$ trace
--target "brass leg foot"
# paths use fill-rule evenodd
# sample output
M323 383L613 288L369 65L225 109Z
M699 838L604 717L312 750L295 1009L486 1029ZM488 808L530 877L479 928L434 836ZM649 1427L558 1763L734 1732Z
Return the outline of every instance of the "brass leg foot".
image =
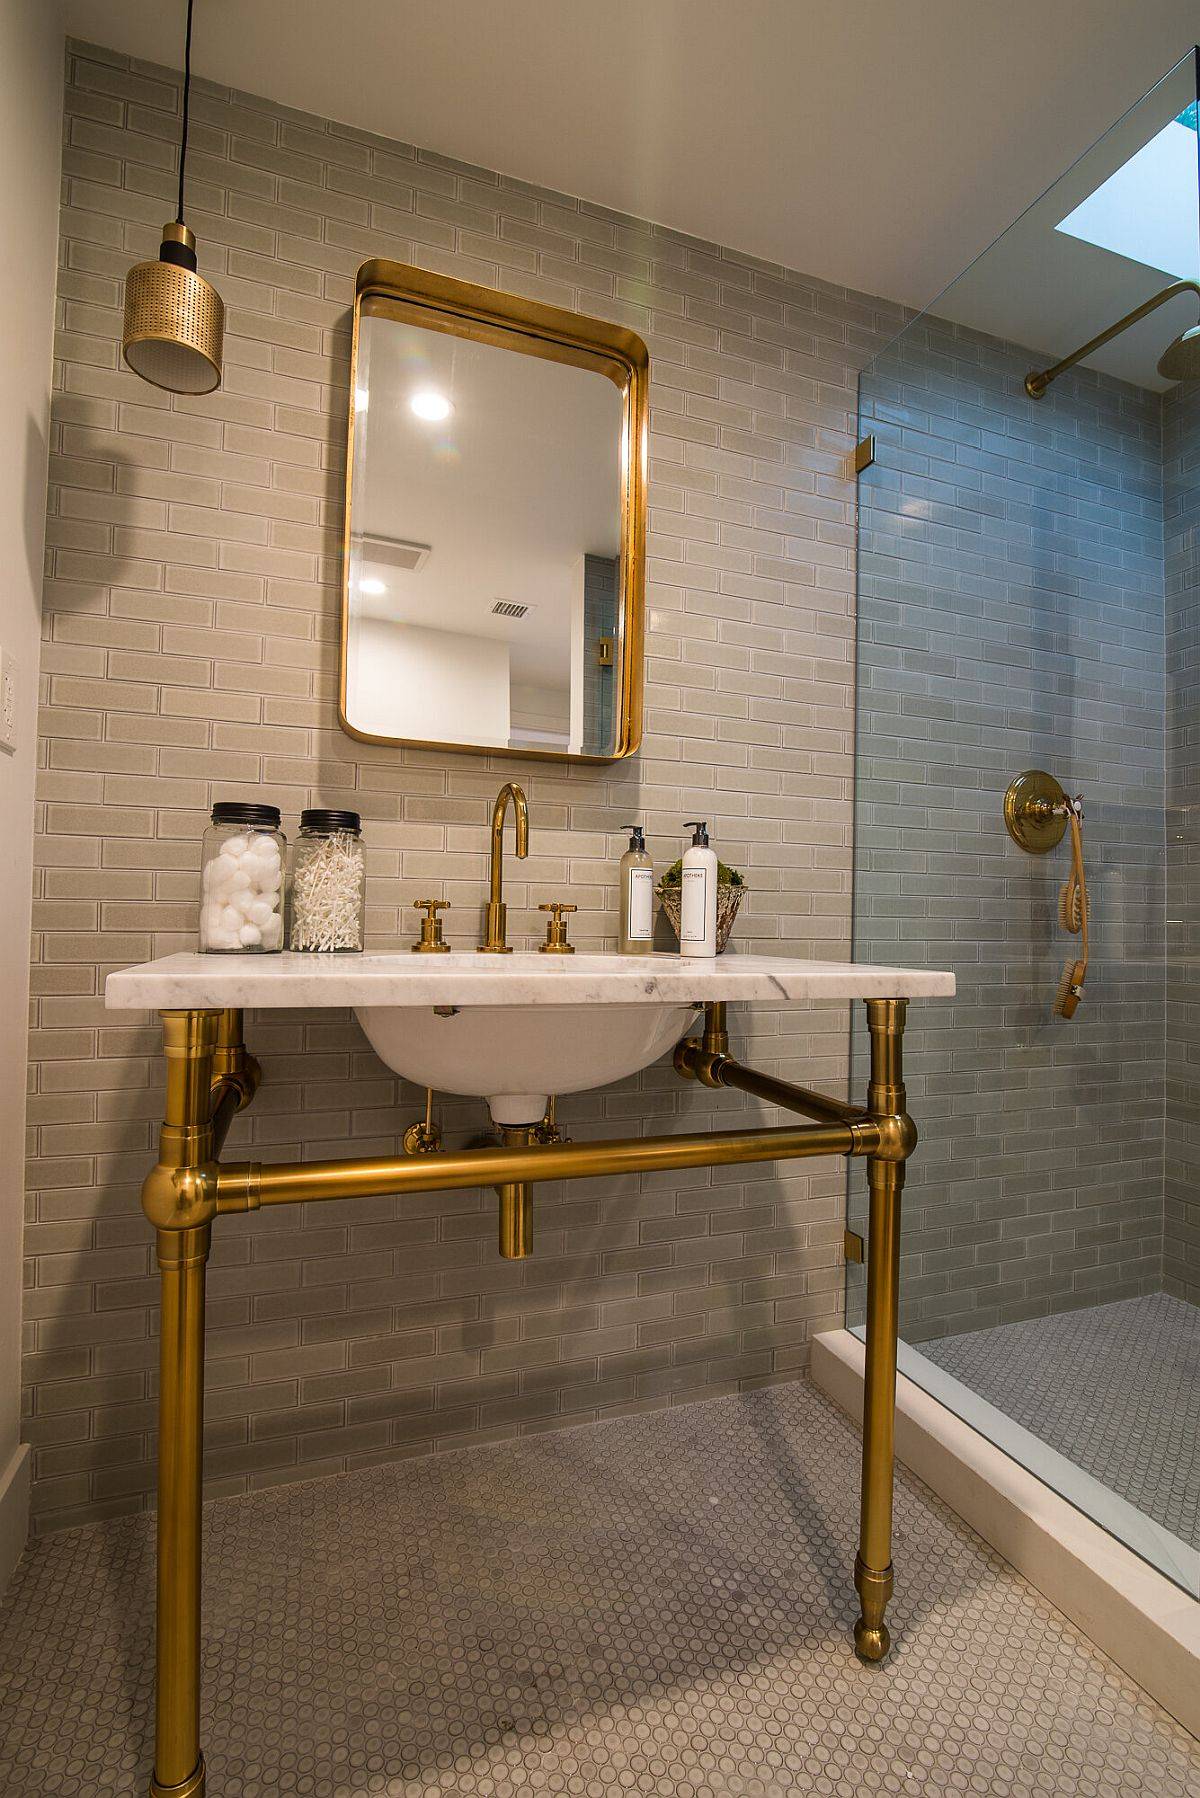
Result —
M160 1784L157 1778L152 1778L150 1789L150 1798L203 1798L206 1791L206 1771L203 1756L191 1775L183 1782L171 1785Z
M855 1566L855 1583L863 1610L854 1627L854 1651L863 1662L878 1663L885 1658L891 1646L890 1633L882 1618L893 1591L893 1571L890 1565L882 1572L868 1568L858 1555Z

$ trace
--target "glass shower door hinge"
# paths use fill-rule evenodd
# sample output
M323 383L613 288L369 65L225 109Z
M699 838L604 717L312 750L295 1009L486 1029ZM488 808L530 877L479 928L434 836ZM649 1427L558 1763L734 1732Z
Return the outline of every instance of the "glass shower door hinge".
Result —
M845 468L846 478L852 479L874 463L876 454L876 442L874 434L868 434L857 443L845 460Z
M862 1263L864 1259L865 1248L863 1236L846 1229L844 1236L844 1258L846 1262Z

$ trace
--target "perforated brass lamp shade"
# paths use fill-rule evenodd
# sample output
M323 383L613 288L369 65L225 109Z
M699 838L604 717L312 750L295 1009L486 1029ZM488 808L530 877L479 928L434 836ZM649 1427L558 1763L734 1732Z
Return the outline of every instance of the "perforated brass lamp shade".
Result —
M134 265L127 276L122 347L125 360L137 375L154 385L172 392L199 394L210 392L220 385L224 316L222 297L196 272L195 237L187 226L174 221L165 226L159 259Z

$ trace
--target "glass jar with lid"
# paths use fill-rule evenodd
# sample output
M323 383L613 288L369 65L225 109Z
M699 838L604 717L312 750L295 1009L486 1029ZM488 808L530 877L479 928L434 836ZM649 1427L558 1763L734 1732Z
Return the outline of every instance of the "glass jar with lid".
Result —
M360 816L356 812L312 807L301 812L300 831L295 845L292 883L289 946L294 951L335 952L361 952L364 943L365 865Z
M272 805L242 802L214 803L202 846L202 887L199 934L201 951L216 953L269 953L282 951L284 936L283 908L286 840L280 828L280 810Z

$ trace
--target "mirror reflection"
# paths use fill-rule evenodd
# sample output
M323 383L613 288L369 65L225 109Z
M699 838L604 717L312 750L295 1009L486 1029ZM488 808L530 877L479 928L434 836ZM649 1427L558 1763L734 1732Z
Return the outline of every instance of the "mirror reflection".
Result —
M580 366L580 354L512 333L458 334L453 322L423 323L419 309L367 298L361 303L356 345L342 703L348 730L369 737L431 744L607 757L621 753L624 547L628 379L618 367Z

